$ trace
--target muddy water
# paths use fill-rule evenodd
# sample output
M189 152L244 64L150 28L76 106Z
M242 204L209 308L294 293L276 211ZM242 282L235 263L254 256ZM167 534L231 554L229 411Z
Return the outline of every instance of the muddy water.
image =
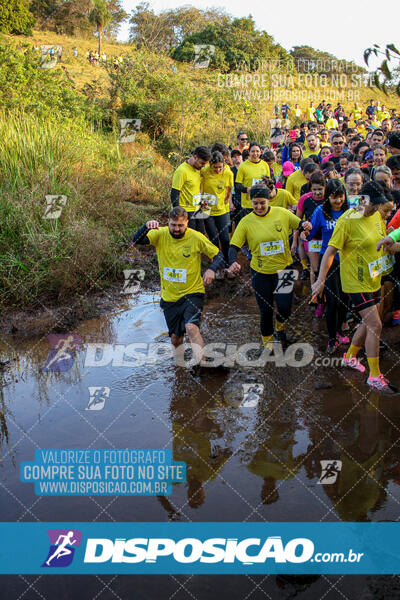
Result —
M2 369L0 453L0 508L2 521L276 521L398 520L400 513L400 396L388 397L369 392L360 374L316 365L315 359L323 356L327 341L324 323L314 318L303 296L307 290L296 289L297 298L288 332L313 347L314 359L306 366L237 366L227 369L206 369L201 373L176 366L168 356L123 366L116 360L104 366L87 366L88 345L169 344L158 295L144 292L121 302L109 313L82 323L71 333L74 347L73 358L55 373L43 369L52 360L51 345L58 341L43 337L22 341L9 336L1 341L0 360L10 360ZM131 594L132 577L71 577L1 577L2 598L72 598L84 585L84 598L137 598L213 598L227 591L230 598L383 598L400 597L397 577L311 577L307 578L245 577L135 577L136 597ZM32 484L19 481L19 464L32 459L37 448L172 448L174 460L187 462L187 482L174 485L171 497L37 497ZM221 342L233 345L259 344L258 313L253 297L240 297L227 301L227 294L208 300L204 312L202 330L206 343ZM384 331L390 346L383 358L383 370L400 387L399 353L395 330ZM92 387L110 389L101 409L87 411ZM320 460L334 464L333 482L323 485L318 483L323 474ZM246 398L243 386L257 385Z

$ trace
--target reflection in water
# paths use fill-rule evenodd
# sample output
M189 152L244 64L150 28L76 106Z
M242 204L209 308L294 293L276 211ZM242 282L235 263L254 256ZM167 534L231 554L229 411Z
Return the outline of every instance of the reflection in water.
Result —
M205 388L203 379L200 385L196 384L192 375L183 369L177 367L171 395L170 412L173 434L173 460L178 461L184 461L187 466L187 494L189 507L196 508L204 503L206 494L204 484L216 478L220 470L232 454L232 450L225 446L224 433L220 426L212 419L210 411L215 407L218 397L223 396L218 380L211 376L208 380Z

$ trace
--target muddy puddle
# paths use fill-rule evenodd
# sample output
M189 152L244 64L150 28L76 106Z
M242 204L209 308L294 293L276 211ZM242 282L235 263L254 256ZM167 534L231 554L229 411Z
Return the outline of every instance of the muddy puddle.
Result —
M2 387L0 401L0 508L2 521L397 521L400 513L400 396L387 397L369 391L362 375L321 363L327 342L324 322L314 319L305 298L307 290L296 286L296 301L288 332L313 350L312 361L302 366L298 352L287 366L242 364L223 369L206 369L201 373L177 366L168 354L169 340L157 293L141 292L117 303L113 309L99 317L81 322L74 330L20 341L10 334L2 337L0 351ZM398 577L263 577L159 576L23 577L1 577L2 598L57 598L213 598L223 594L232 598L399 598ZM32 461L36 448L164 448L173 450L173 459L187 464L187 482L174 485L169 497L57 497L35 496L33 484L20 482L19 469L21 461ZM208 299L203 314L202 332L206 343L220 343L235 347L260 343L257 310L253 296L215 297ZM383 359L383 370L400 387L399 350L394 329L384 329L388 346ZM141 344L138 360L124 355L126 347ZM85 595L76 594L84 585ZM68 349L60 359L60 348ZM132 596L132 581L136 591Z

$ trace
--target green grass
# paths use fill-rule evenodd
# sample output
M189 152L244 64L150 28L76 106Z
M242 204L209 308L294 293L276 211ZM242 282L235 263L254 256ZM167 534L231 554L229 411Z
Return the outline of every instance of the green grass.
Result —
M3 142L0 158L0 215L2 226L0 230L0 306L29 306L58 301L109 285L127 266L120 257L135 229L151 216L162 211L167 203L171 167L147 145L139 142L133 148L120 148L115 138L92 131L78 123L39 121L30 115L4 115L0 116L0 134ZM66 195L67 203L59 219L44 219L46 195Z

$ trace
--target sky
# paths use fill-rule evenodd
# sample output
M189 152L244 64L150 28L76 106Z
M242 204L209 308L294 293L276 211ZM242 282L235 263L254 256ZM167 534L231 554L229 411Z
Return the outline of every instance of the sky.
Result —
M149 0L150 7L157 13L163 10L189 5L202 9L213 7L224 8L231 16L240 17L252 15L258 28L266 31L287 50L296 45L309 45L316 49L326 51L342 59L351 60L363 66L363 51L375 43L385 47L388 42L400 46L398 21L400 14L398 0L383 0L385 10L381 11L378 6L370 0L337 0L329 3L306 0L284 0L280 2L246 2L242 0L232 0L226 3L216 0L191 2L186 0ZM124 8L129 15L139 2L138 0L122 0ZM121 29L118 39L128 40L129 24L125 23Z

